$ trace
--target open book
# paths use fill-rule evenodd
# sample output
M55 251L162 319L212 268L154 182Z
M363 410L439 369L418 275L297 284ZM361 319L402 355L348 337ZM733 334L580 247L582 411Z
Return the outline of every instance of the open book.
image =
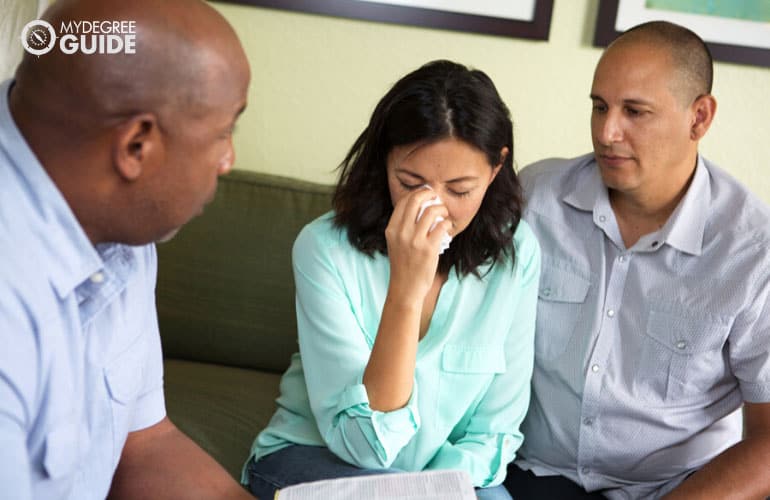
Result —
M408 473L393 473L326 480L299 484L282 489L276 493L274 500L408 500L476 500L474 489L466 472L449 470Z

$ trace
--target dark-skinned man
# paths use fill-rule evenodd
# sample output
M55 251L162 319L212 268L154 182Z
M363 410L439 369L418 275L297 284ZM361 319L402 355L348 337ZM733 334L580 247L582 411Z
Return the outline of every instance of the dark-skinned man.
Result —
M0 85L0 245L3 257L0 267L0 478L4 498L24 499L171 498L252 498L212 459L167 420L163 398L162 361L154 301L156 257L153 243L171 237L182 225L201 212L214 195L218 176L229 171L234 159L231 137L233 125L245 106L250 74L245 54L231 26L212 8L199 0L57 1L43 17L53 25L80 20L135 21L135 54L64 54L57 48L42 56L25 55L13 80Z

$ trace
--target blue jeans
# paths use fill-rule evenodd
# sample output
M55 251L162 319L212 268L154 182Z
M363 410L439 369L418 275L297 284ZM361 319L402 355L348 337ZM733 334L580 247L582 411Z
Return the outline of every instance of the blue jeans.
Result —
M338 458L326 447L293 445L266 456L257 461L251 460L247 467L250 492L261 499L272 499L277 489L304 482L336 478L399 472L403 472L396 469L362 469L347 463ZM475 490L478 498L484 500L511 500L510 496L502 485L495 487Z

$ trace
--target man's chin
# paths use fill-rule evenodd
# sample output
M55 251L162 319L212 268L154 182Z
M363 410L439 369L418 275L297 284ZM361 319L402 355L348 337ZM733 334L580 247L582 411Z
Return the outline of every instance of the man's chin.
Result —
M183 227L193 219L203 214L204 209L205 205L200 207L197 213L190 216L185 220L176 228L172 229L165 234L159 238L154 241L157 243L164 243L174 238L181 229Z
M169 241L175 237L180 230L181 228L182 227L174 229L173 230L167 233L163 236L157 239L156 238L156 243L164 243Z

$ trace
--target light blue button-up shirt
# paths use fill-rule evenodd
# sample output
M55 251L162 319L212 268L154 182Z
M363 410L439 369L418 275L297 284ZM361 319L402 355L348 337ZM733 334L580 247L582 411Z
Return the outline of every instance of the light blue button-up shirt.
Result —
M534 317L540 268L540 254L537 242L526 223L519 224L514 237L516 260L502 259L489 270L489 264L479 269L481 280L472 274L460 278L452 271L441 289L426 336L418 343L413 391L407 406L390 412L372 411L362 379L376 337L388 288L390 269L388 257L378 253L371 258L351 245L345 231L334 227L331 212L304 227L293 248L293 264L297 293L297 312L300 355L295 355L281 382L278 409L265 430L256 438L251 453L258 458L292 444L326 446L341 459L363 468L394 468L410 471L429 469L455 469L467 471L475 487L499 485L523 438L518 428L528 406L534 343Z
M165 416L162 388L162 360L154 303L156 256L153 246L133 247L116 244L92 245L78 223L69 206L34 155L15 124L8 108L9 81L0 86L0 299L0 497L12 499L103 499L107 494L128 432L154 425Z
M544 267L540 283L532 403L523 427L525 438L519 465L538 474L563 474L591 491L602 490L610 498L654 498L678 485L685 477L741 438L741 402L769 402L770 398L770 210L722 170L700 157L689 189L665 225L626 249L592 154L572 160L547 160L524 169L520 175L529 201L525 216L541 243Z

